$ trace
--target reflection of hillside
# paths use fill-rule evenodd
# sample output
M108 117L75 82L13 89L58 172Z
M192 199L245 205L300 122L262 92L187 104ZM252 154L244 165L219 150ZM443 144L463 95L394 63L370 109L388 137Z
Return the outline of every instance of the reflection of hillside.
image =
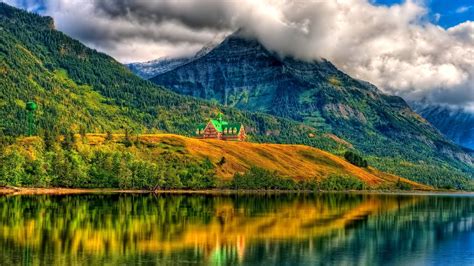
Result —
M246 242L257 240L278 239L304 239L327 234L335 230L342 229L351 222L372 213L397 207L399 202L393 198L384 199L372 196L358 196L349 201L340 200L333 194L334 199L327 196L323 197L296 199L270 204L254 214L249 205L235 203L239 199L204 197L198 197L194 202L182 197L155 198L151 197L118 197L96 199L92 197L84 199L79 196L59 198L48 197L2 198L0 236L2 243L39 248L44 245L53 247L61 251L74 254L80 251L95 253L115 253L143 251L163 251L170 252L182 249L191 248L208 251L221 246L233 246L241 254Z
M72 259L78 256L137 256L141 254L161 254L165 256L191 251L190 256L219 261L226 257L242 260L253 258L259 245L266 245L264 253L276 253L267 257L291 256L291 252L279 250L290 243L297 245L300 254L307 252L317 254L321 258L350 247L362 254L369 254L380 245L393 245L402 250L407 244L404 240L414 241L412 236L430 237L432 227L466 216L466 211L473 210L470 204L433 199L417 196L386 196L330 194L332 195L306 196L285 195L273 196L248 196L240 197L147 195L133 196L114 195L102 196L32 196L0 198L0 250L5 251L0 259L12 252L27 248L33 252Z
M416 196L421 199L396 210L379 212L375 215L371 215L363 219L353 221L356 225L349 224L342 232L295 243L273 243L266 247L265 257L261 253L261 247L255 245L246 250L246 261L257 261L263 265L270 265L275 263L288 264L298 260L300 264L319 265L326 265L330 262L339 262L335 264L366 265L406 265L431 264L423 261L426 256L435 253L441 249L442 243L474 231L474 202L471 198L430 196L432 197ZM466 252L472 251L473 247L469 243L465 243ZM457 254L449 250L442 250L446 254ZM452 261L455 257L447 257L444 261Z

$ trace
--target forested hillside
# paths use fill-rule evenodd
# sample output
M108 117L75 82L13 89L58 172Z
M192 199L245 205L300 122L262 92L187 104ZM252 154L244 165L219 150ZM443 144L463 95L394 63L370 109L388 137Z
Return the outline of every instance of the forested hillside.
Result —
M32 14L0 3L0 132L2 136L23 136L27 130L25 103L30 100L37 102L39 107L36 113L36 131L38 135L66 135L70 132L80 133L91 132L129 132L140 133L157 131L192 135L196 124L204 121L222 112L228 120L242 122L249 133L251 141L262 142L305 144L327 150L341 155L348 149L354 148L351 144L321 127L316 128L311 124L300 123L293 120L256 112L244 111L177 94L133 75L130 71L111 57L88 48L79 42L54 29L54 21L50 18ZM440 149L446 148L446 154L459 155L451 147L440 142L433 143L427 142L423 146L411 145L407 138L405 143L399 143L396 152L382 154L359 146L354 147L363 151L371 164L388 171L429 184L465 188L472 173L472 167L457 158L443 156L437 157L434 152L439 149L429 149L430 145L434 145ZM377 151L391 151L393 142L378 141L374 144L373 140L367 138L367 144L371 146L378 145ZM406 155L401 148L406 145Z
M334 190L357 189L433 189L399 177L384 173L372 167L359 167L342 158L315 148L300 145L265 144L230 142L225 142L214 140L202 140L169 134L126 135L122 134L69 134L61 138L52 138L49 134L43 139L39 137L30 137L20 138L8 145L0 155L0 187L7 185L22 187L113 188L132 189L207 189L212 188L259 189L315 189Z
M470 111L459 108L455 108L421 102L412 102L410 104L415 110L432 124L448 138L458 144L471 150L474 150L474 113Z
M227 119L244 122L253 140L288 143L302 143L325 148L336 148L338 143L317 133L315 129L298 123L264 114L245 112L185 96L181 96L137 77L113 58L88 48L79 42L54 29L53 19L28 13L0 3L0 72L2 79L0 90L0 131L6 135L18 136L26 133L27 129L25 103L31 99L40 105L36 115L37 131L42 136L46 130L62 134L67 131L102 132L110 131L121 132L127 130L131 132L163 131L188 135L193 134L195 125L215 116L222 111ZM314 137L307 137L312 133Z

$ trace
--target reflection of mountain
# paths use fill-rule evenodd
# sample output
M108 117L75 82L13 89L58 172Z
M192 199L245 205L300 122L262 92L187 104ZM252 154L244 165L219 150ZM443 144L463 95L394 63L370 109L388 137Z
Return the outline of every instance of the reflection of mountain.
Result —
M178 258L199 261L230 259L255 263L275 263L275 259L294 261L309 259L329 260L335 253L340 254L338 259L347 260L361 259L376 262L379 250L396 248L389 257L393 259L413 248L431 248L437 241L433 236L449 237L454 231L446 231L449 226L455 226L458 231L469 230L473 227L473 220L461 220L472 215L474 203L468 199L409 196L400 197L390 196L329 194L316 196L298 196L294 195L229 197L206 196L127 196L109 195L105 196L21 197L0 197L0 248L3 252L0 259L8 262L8 258L27 247L35 257L40 256L46 264L59 261L77 262L85 258L97 262L134 259L141 254L156 261Z

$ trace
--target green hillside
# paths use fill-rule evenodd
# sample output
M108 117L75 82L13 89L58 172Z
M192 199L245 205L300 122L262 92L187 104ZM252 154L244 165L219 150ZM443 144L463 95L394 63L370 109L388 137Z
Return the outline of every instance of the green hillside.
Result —
M260 141L289 143L294 142L335 149L339 145L335 141L317 134L312 138L307 138L308 134L317 132L312 128L298 123L264 114L245 112L185 96L181 96L137 77L111 57L88 48L79 42L54 29L54 23L51 18L38 16L0 3L0 73L2 80L0 91L0 116L5 119L0 120L0 132L6 135L16 136L25 134L27 130L25 104L30 99L38 103L39 107L36 117L38 133L42 136L46 130L61 134L67 131L102 132L110 131L121 132L128 130L136 133L160 131L177 133L188 135L194 133L194 126L222 112L230 119L243 122L246 126L253 140Z
M138 189L207 189L211 188L230 189L271 189L294 190L301 189L310 190L317 189L332 190L361 189L401 189L432 190L430 186L425 186L398 176L388 174L371 167L357 167L343 158L318 149L302 145L262 144L246 142L228 142L217 140L204 140L169 134L147 134L128 136L121 134L70 134L56 139L35 137L17 138L15 142L0 148L0 193L3 186L28 187L105 188Z
M385 94L373 85L353 78L339 70L330 62L326 60L305 61L288 57L283 57L267 49L257 40L236 32L228 37L205 55L191 59L184 64L162 73L150 79L154 83L171 89L179 93L216 101L228 106L233 106L243 110L264 112L269 114L294 120L335 135L351 143L355 149L372 156L371 163L382 169L392 171L403 176L408 176L419 181L437 183L445 178L453 178L451 171L462 170L468 175L473 175L472 158L460 147L449 141L424 119L412 110L402 98Z
M251 141L262 142L304 144L324 149L339 154L352 147L349 143L312 126L292 120L256 112L244 111L177 94L137 77L111 57L88 48L79 42L54 29L54 21L50 18L32 14L0 3L0 134L4 136L21 136L27 131L25 105L27 101L34 100L40 106L36 115L37 131L39 135L55 135L70 132L103 132L110 131L120 133L127 131L136 133L159 132L166 132L191 135L195 124L200 123L221 112L230 120L239 121L246 125ZM455 158L436 157L435 149L430 150L424 146L414 146L415 151L419 148L419 156L411 158L399 153L387 154L383 157L376 153L365 154L378 168L426 183L438 186L467 187L473 172L473 167ZM409 154L413 154L412 146Z

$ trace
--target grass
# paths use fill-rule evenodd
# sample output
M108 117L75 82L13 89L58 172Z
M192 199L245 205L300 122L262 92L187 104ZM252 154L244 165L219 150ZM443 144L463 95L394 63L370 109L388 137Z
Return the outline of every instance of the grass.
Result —
M353 177L363 182L369 188L396 188L397 184L406 183L414 189L427 190L431 188L395 175L384 173L372 167L362 168L352 165L343 158L321 150L303 145L261 144L246 142L232 142L216 140L205 140L190 138L178 135L168 134L143 134L131 136L132 141L138 140L142 144L142 148L138 149L140 153L150 155L164 150L184 154L200 160L208 158L215 165L217 176L222 180L231 180L235 174L247 172L251 167L256 166L276 173L281 176L289 177L299 180L313 180L322 181L332 176L338 176ZM124 138L124 134L113 134L111 143L106 143L106 134L86 134L87 144L94 146L103 145L110 145L121 142ZM224 156L225 163L219 164ZM142 150L147 148L149 152Z

